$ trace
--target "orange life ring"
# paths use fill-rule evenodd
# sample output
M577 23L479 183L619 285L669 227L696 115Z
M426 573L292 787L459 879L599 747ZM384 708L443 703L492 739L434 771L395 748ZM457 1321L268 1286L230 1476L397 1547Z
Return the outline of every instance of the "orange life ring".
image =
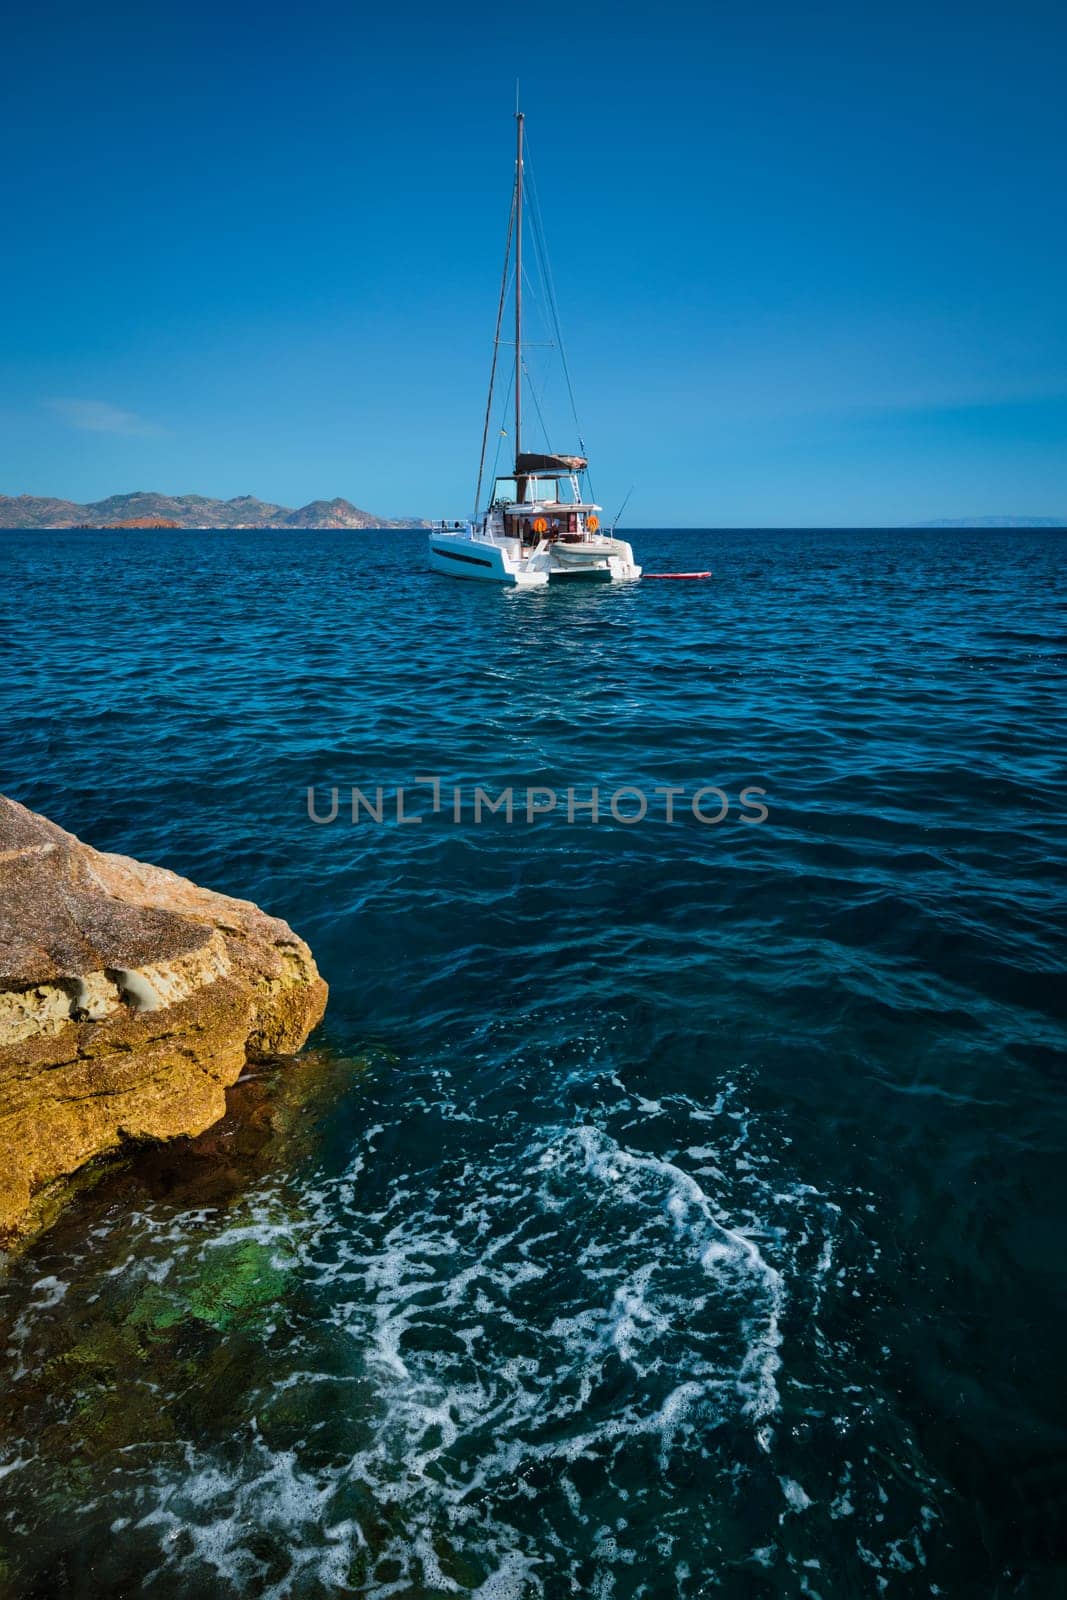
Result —
M594 533L598 531L600 526L599 519L595 514L586 519L586 527L589 532Z
M544 535L547 531L548 526L546 519L542 517L538 517L533 522L533 531L539 535Z

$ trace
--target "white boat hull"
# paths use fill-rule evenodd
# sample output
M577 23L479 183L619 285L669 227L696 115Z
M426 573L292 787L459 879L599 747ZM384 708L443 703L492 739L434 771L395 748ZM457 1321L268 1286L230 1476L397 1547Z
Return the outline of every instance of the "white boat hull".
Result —
M552 581L568 580L633 581L641 576L641 568L634 563L632 548L625 541L609 538L574 541L543 541L530 553L522 554L517 542L474 538L467 532L432 532L429 538L429 561L432 569L452 577L509 584L524 587L541 587Z
M513 560L504 545L486 540L476 540L464 534L433 533L429 540L429 561L432 569L452 577L533 587L542 586L548 582L548 573L526 571L526 562Z

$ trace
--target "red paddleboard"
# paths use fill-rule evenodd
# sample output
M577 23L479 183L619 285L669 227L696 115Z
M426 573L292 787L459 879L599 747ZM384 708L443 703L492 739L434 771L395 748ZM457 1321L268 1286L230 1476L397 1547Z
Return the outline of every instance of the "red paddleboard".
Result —
M712 571L703 571L699 572L673 573L644 573L643 578L662 579L691 580L708 579L712 577Z

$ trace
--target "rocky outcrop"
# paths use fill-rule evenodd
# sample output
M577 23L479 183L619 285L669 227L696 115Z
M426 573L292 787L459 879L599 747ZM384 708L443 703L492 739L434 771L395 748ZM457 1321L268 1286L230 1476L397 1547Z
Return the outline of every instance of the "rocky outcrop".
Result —
M297 1051L324 1012L327 991L308 948L287 925L246 902L205 890L169 871L92 849L41 816L0 795L0 1243L39 1228L58 1205L70 1176L92 1159L132 1142L200 1133L225 1114L225 1088L236 1080L246 1062Z

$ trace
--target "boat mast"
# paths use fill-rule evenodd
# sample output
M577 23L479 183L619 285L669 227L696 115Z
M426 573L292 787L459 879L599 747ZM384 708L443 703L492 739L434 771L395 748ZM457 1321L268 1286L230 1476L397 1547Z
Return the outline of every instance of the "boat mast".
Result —
M516 110L517 132L517 149L515 223L516 257L515 298L515 439L516 467L521 448L521 382L522 360L521 340L522 292L522 224L524 113Z

